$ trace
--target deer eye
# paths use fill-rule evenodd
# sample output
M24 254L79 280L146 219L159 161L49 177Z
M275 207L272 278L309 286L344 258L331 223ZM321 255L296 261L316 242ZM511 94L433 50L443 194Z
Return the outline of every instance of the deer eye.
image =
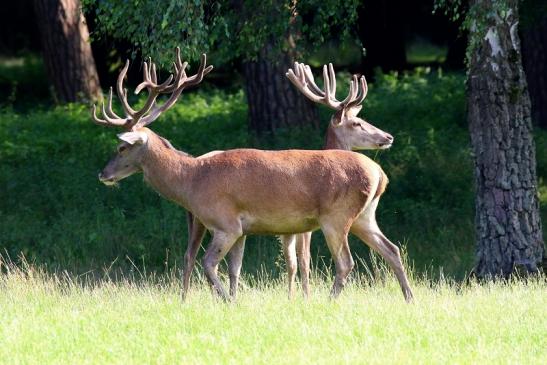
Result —
M354 127L360 127L361 126L359 122L353 122L352 125Z
M120 153L124 152L127 148L126 146L120 146L118 149L118 153Z

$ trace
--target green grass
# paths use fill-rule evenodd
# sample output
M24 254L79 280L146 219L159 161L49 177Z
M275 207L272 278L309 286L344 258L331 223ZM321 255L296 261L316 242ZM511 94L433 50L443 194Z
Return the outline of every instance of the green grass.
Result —
M115 150L117 130L92 125L88 106L70 105L56 108L35 107L20 113L9 107L0 108L0 251L6 252L14 259L22 254L31 262L78 273L99 269L113 262L116 268L132 268L131 261L151 271L162 272L165 267L179 266L186 244L186 224L184 211L161 197L144 184L139 175L123 180L118 188L108 188L99 183L97 176ZM464 76L459 74L445 74L424 69L418 69L411 73L399 75L380 75L370 89L361 114L373 124L393 134L396 142L390 150L365 153L380 163L391 180L378 208L378 222L390 240L405 246L417 271L438 275L441 270L450 277L463 278L473 264L474 248L473 174L465 111ZM184 93L176 106L151 127L179 148L196 155L213 150L240 147L256 147L272 149L295 148L321 149L330 111L320 109L321 130L283 130L274 136L257 139L247 131L247 111L243 92L230 93L205 88L199 92ZM273 236L254 236L247 241L243 272L253 274L263 269L275 277L284 271L279 244ZM543 222L547 216L547 132L538 130L536 135ZM315 264L330 263L330 256L320 232L313 235L312 258ZM351 249L355 258L368 258L368 248L351 238ZM348 85L339 81L340 88Z
M434 63L441 64L445 62L447 53L447 46L442 46L436 45L432 43L428 40L423 38L418 37L407 43L406 50L406 57L409 64L420 65Z
M47 78L43 61L39 56L32 54L24 54L18 56L6 57L0 55L0 104L14 105L19 109L30 108L40 104L43 104L51 100L51 86Z
M337 301L328 300L329 284L322 278L314 277L312 298L306 301L299 297L292 301L286 300L285 283L274 279L247 279L235 303L225 304L214 299L202 281L195 282L187 302L180 301L178 286L173 276L110 279L107 275L98 280L70 276L65 273L49 274L32 266L20 270L5 266L0 278L0 364L345 364L448 364L544 364L547 360L547 292L544 278L525 282L474 284L461 287L444 280L435 283L422 279L411 279L416 298L414 304L405 304L397 284L390 275L372 285L366 275L355 276Z

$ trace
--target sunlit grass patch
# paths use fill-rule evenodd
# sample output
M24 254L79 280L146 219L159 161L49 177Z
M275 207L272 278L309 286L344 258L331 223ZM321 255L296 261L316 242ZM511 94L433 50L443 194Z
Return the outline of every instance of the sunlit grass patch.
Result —
M179 286L173 274L157 277L88 279L61 273L49 274L34 267L18 270L4 267L0 280L0 363L66 363L89 364L175 363L186 364L236 363L251 364L426 363L493 364L506 363L539 364L547 361L547 317L546 313L547 289L544 279L503 283L460 285L444 280L433 282L417 278L411 280L416 296L415 304L405 304L397 284L390 275L383 280L372 282L365 276L355 276L337 301L328 300L330 283L318 276L314 277L312 297L307 301L299 296L291 301L286 298L285 280L272 280L268 278L247 279L236 302L227 304L214 299L201 278L197 279L187 300L183 303L179 296Z
M413 64L441 63L443 63L446 59L447 51L447 47L434 44L427 40L423 38L418 37L407 44L406 51L406 55L408 63Z

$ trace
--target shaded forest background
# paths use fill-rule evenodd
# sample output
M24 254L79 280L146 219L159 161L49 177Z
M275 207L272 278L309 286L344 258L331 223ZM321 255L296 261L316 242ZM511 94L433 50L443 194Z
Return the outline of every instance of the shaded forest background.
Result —
M0 157L0 186L4 187L0 193L0 250L14 258L23 253L30 260L80 272L99 270L110 265L130 269L135 266L156 270L177 266L185 248L186 232L184 212L155 194L136 177L124 181L118 189L109 189L99 184L95 175L108 159L116 142L113 133L91 125L88 107L82 104L61 105L45 72L36 17L30 0L6 3L0 18ZM313 50L303 61L318 69L323 63L334 62L340 87L345 87L350 73L364 73L372 86L363 113L372 123L395 136L395 145L389 151L366 153L382 165L392 181L380 205L378 220L389 238L404 246L409 258L419 271L442 272L461 278L473 267L475 249L473 191L473 166L466 120L465 84L465 53L467 37L458 24L442 14L432 14L432 1L409 2L398 0L389 2L364 1L358 12L359 20L353 39L341 41L336 37ZM256 128L248 123L248 109L243 92L243 63L239 58L218 64L214 50L208 56L215 70L198 89L190 91L153 127L177 147L196 155L212 150L249 146L264 148L320 148L330 112L319 108L319 127L279 128L272 134L258 135ZM536 1L523 2L521 32L525 67L532 99L538 166L542 220L545 224L547 197L547 121L543 103L546 72L541 67L545 58L547 17L537 15ZM130 43L98 35L91 44L102 88L113 85L125 58L132 59L128 85L140 83L141 54ZM253 237L248 241L244 265L245 272L271 271L278 274L283 265L278 243L273 237ZM320 234L313 234L313 264L329 266L330 257ZM368 249L352 242L354 256L368 261ZM93 16L86 17L93 38L96 25Z

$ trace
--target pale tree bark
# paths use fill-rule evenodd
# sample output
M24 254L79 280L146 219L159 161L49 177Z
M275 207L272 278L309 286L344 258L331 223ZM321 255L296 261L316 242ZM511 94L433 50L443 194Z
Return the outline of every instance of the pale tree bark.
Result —
M80 0L34 0L34 8L40 33L44 60L49 78L53 85L55 92L55 97L62 102L85 101L97 99L101 93L99 81L89 41L89 32L80 8Z
M468 83L468 118L475 163L476 191L476 206L477 264L474 272L480 278L507 277L517 268L532 272L537 271L544 253L537 184L535 149L532 133L530 101L521 59L520 43L517 30L518 18L518 0L506 0L509 11L499 13L493 0L472 0L470 6L484 14L484 24L477 24L469 35L478 42L473 51L469 66Z

